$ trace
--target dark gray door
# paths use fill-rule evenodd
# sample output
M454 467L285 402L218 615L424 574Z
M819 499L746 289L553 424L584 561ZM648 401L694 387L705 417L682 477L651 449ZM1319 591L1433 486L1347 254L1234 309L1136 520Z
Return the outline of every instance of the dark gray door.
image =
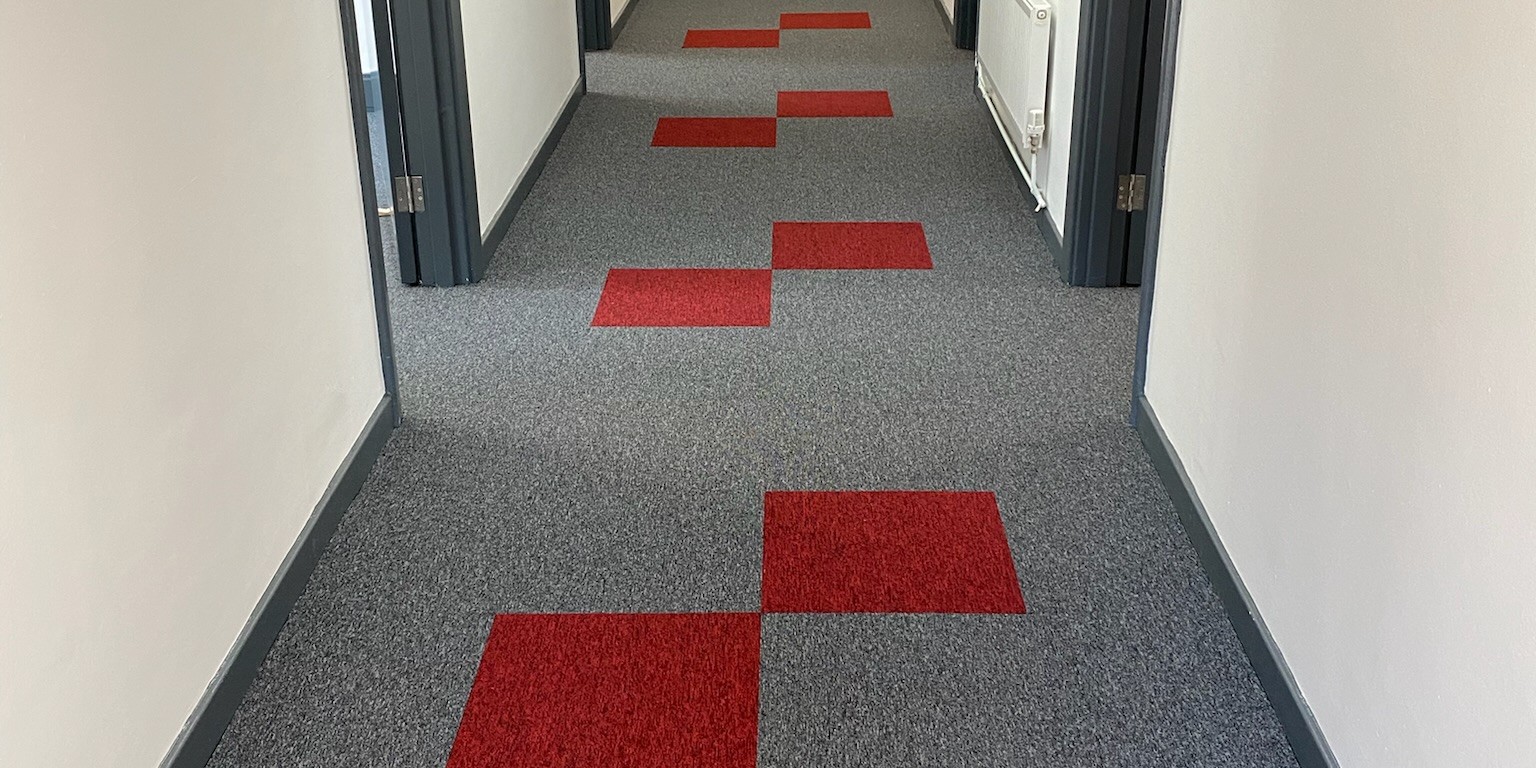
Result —
M588 50L606 50L612 47L613 30L611 20L611 0L578 0L578 21L583 49Z
M415 217L412 213L411 182L408 178L389 5L381 0L353 0L362 57L362 75L365 94L370 152L376 187L382 228L394 230L400 280L408 284L418 283L420 271L417 258Z
M1147 246L1147 190L1152 170L1155 120L1162 82L1159 78L1169 0L1085 0L1081 21L1069 175L1071 179L1065 236L1069 258L1062 265L1062 277L1068 284L1091 286L1140 285Z
M357 0L371 5L380 63L380 81L394 208L393 222L399 245L400 279L407 284L449 286L471 282L483 276L485 255L481 242L470 130L462 31L457 0Z

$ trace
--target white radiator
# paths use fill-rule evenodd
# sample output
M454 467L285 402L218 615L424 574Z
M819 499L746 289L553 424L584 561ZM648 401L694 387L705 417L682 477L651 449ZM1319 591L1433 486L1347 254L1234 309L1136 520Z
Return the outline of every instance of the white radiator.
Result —
M1036 165L1044 139L1053 11L1048 0L980 0L977 48L978 84L1037 202L1037 210L1044 207L1044 197L1036 185Z

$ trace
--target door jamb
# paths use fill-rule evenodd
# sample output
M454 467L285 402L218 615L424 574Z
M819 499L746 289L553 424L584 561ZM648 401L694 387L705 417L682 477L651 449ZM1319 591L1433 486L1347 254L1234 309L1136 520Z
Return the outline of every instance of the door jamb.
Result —
M382 218L378 211L370 135L366 107L353 0L339 0L347 82L360 182L378 339L384 388L390 402L390 420L396 427L402 422L397 368L395 358L381 230Z
M1133 427L1141 420L1140 405L1145 392L1150 326L1153 309L1157 258L1160 241L1161 218L1166 176L1166 166L1177 63L1177 46L1182 0L1168 0L1158 77L1160 84L1156 109L1152 157L1148 174L1147 218L1138 322L1130 420Z
M954 46L958 49L976 51L977 43L980 0L954 0L954 18L951 27Z
M1115 217L1124 215L1113 206L1122 162L1124 121L1130 104L1126 104L1127 69L1132 8L1123 0L1085 0L1080 21L1069 164L1069 190L1064 219L1065 259L1058 263L1063 281L1071 285L1100 287L1119 284L1118 275L1112 281L1109 276Z
M389 3L396 41L395 51L408 174L422 177L427 209L413 214L418 235L419 283L445 287L477 280L484 275L476 269L482 249L468 99L461 16L458 0L377 0Z
M613 31L610 0L579 0L579 11L578 18L582 36L582 49L587 50L609 50L613 43Z
M467 67L460 0L439 0L433 4L436 49L447 54L434 57L440 97L439 113L443 121L446 185L450 214L455 283L461 284L480 281L484 276L491 254L484 246L479 213L478 189L475 168L467 78Z
M379 109L383 115L384 150L389 178L386 182L392 214L387 225L381 221L380 228L394 226L399 277L404 284L419 283L420 267L418 260L416 222L413 214L399 209L394 182L395 177L406 175L408 166L405 151L404 128L400 114L401 106L390 5L386 0L368 0L378 64ZM370 145L370 152L377 150Z

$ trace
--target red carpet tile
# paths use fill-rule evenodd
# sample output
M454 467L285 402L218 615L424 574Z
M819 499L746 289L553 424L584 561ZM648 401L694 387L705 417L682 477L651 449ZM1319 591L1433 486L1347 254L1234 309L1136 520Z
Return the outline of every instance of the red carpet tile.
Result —
M694 29L686 32L683 48L779 48L779 29L724 29L720 30Z
M448 768L612 768L752 768L756 762L758 706L760 620L758 614L499 615L495 619L447 764Z
M664 117L659 119L653 137L652 146L665 147L776 147L777 119L772 117Z
M818 13L781 13L780 18L780 29L865 29L872 28L868 12L820 12Z
M765 496L762 610L766 612L999 613L1023 613L1025 608L995 499L987 492L769 492Z
M611 269L609 273L592 322L593 326L664 327L768 326L771 318L772 270L738 269Z
M892 117L893 112L887 91L779 91L778 96L777 116L783 118L856 117Z
M775 222L773 228L772 268L777 269L932 269L932 260L922 225L917 222Z

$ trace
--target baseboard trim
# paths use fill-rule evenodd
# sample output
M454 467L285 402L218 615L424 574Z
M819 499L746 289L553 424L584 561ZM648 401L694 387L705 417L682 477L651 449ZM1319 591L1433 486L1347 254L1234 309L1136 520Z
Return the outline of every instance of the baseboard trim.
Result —
M1199 498L1178 455L1169 441L1148 401L1142 395L1136 402L1136 429L1173 502L1183 527L1197 552L1201 563L1278 718L1300 768L1338 768L1338 764L1284 659L1232 563Z
M579 102L587 91L585 77L581 75L569 94L561 112L552 125L532 160L494 218L494 223L482 240L483 261L488 264L510 228L518 211L536 183L574 115Z
M361 488L394 428L393 398L386 393L372 413L259 602L203 696L160 764L162 768L203 768L210 759L315 568L346 510Z
M1047 209L1040 207L1023 173L1014 160L1001 126L989 113L987 123L993 138L1005 156L1005 163L1018 187L1025 197L1029 205L1028 215L1032 216L1058 271L1064 270L1064 265L1070 264L1070 256L1061 237L1057 232L1047 213ZM973 95L985 105L985 97L978 82L973 84Z
M1040 233L1059 273L1066 274L1071 261L1069 253L1061 235L1057 232L1054 224L1046 213L1046 208L1035 212L1035 221L1037 229Z
M934 6L937 10L946 30L947 36L953 44L955 38L955 29L953 21L950 17L948 11L944 6L942 0L933 0Z
M642 0L629 0L623 11L621 11L619 18L613 22L610 34L610 48L617 40L617 38L628 22L637 5Z

